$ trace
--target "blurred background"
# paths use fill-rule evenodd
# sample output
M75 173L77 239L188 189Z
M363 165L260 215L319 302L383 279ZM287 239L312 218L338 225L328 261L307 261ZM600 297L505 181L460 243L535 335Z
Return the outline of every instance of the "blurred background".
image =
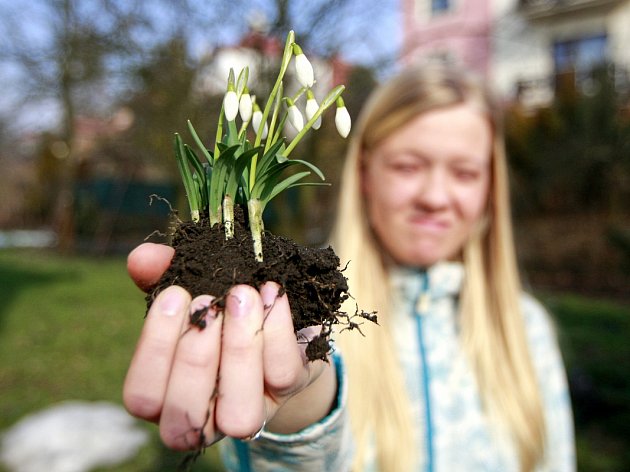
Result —
M126 277L124 254L155 231L167 228L169 205L149 198L158 194L186 215L186 204L172 149L173 132L182 132L188 142L185 120L190 119L206 143L213 138L228 71L250 65L253 93L267 96L287 32L291 28L315 67L319 100L335 84L346 83L345 102L354 118L374 85L413 62L454 62L472 69L489 81L504 106L519 257L528 286L550 309L556 322L569 375L576 425L580 471L630 471L630 139L630 0L213 0L34 0L27 2L0 0L0 231L0 431L8 430L26 415L69 399L121 403L121 386L142 322L144 297ZM345 147L328 113L321 129L300 144L299 154L319 165L332 187L304 187L276 198L265 214L267 228L308 245L324 244L330 227ZM154 427L143 425L150 436L148 443L122 465L81 470L173 471L181 456L161 447ZM221 470L213 448L196 465L194 470Z

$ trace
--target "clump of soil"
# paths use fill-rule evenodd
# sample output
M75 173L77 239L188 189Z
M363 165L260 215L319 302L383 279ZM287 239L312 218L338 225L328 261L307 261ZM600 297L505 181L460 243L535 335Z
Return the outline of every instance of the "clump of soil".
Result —
M245 284L258 288L267 281L277 282L288 297L296 333L303 328L313 326L322 326L320 335L308 341L306 355L309 360L326 359L331 348L329 338L333 325L340 324L343 329L358 329L362 319L376 322L376 314L358 311L350 315L340 311L341 304L349 297L347 281L339 268L339 259L331 248L311 248L301 246L291 240L266 231L263 237L263 262L257 262L254 257L252 237L242 209L236 208L234 237L226 241L222 224L210 227L208 220L202 220L198 223L177 221L171 243L176 252L169 268L147 297L148 306L161 290L176 283L189 291L193 297L204 294L216 296L215 305L223 309L226 294L232 285ZM196 325L193 314L190 322Z

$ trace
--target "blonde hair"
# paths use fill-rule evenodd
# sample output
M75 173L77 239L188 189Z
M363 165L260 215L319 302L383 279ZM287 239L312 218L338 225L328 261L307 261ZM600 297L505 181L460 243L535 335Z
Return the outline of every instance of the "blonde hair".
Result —
M465 102L481 107L492 127L494 134L490 189L485 222L469 239L462 250L465 277L461 295L461 341L475 371L486 413L496 414L515 445L523 472L532 470L542 458L545 428L540 396L526 341L520 305L521 288L512 236L506 160L496 108L483 87L460 71L444 69L408 69L378 89L367 102L355 129L345 164L336 224L331 239L343 265L349 261L345 274L349 281L351 295L362 309L378 311L379 326L362 326L365 337L340 334L338 343L346 361L349 377L349 409L357 447L354 468L360 471L372 440L376 446L376 458L380 471L409 471L417 460L414 426L411 421L409 403L389 324L391 305L391 298L386 257L369 224L361 187L361 168L365 155L385 138L416 116L429 110Z

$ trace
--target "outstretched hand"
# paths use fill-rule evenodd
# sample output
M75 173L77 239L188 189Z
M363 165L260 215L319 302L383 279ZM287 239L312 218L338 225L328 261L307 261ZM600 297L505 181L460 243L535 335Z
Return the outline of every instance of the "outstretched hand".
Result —
M232 287L226 297L224 310L218 314L210 294L192 298L182 287L172 286L162 291L154 301L149 311L125 380L123 400L130 413L140 418L159 423L161 438L168 447L180 450L194 449L214 443L225 435L237 438L251 438L262 428L279 433L296 432L326 416L334 402L336 387L336 378L333 365L322 361L308 362L304 353L305 344L298 341L294 332L287 294L280 295L278 284L266 283L259 291L245 284ZM128 271L135 283L145 291L156 283L169 265L174 253L171 247L148 243L137 247L128 257ZM206 328L202 329L189 323L191 313L203 314ZM303 335L311 338L316 332L310 328Z

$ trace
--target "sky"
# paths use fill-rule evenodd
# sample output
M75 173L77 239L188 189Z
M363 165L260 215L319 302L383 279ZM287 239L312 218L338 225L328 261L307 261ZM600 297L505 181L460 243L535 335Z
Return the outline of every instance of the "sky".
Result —
M347 13L344 17L344 9L339 14L339 36L352 39L340 52L343 58L352 63L372 64L385 57L394 55L400 44L399 0L345 0ZM0 62L0 83L3 84L5 93L0 94L0 117L11 122L13 127L36 130L50 128L50 123L54 122L58 116L54 100L34 101L19 104L19 85L23 79L16 73L16 69L4 62ZM0 17L6 17L6 13L11 11L16 13L15 19L28 36L29 43L46 45L50 24L46 8L41 4L50 4L51 0L38 0L18 5L14 0L0 0ZM218 45L228 45L236 43L247 27L247 21L243 21L232 27L226 24L211 38L201 32L193 35L192 54L199 55ZM297 32L309 19L309 9L316 8L317 0L292 0L295 28ZM269 0L252 0L247 3L249 10L243 14L248 19L256 15L272 15ZM176 13L177 2L168 3L168 9L151 9L157 22L168 23ZM370 24L366 25L353 20L353 13L358 8L377 8L376 13L370 17ZM5 49L3 45L13 33L11 24L4 22L0 31L0 49ZM190 0L199 2L200 15L208 6L209 2L201 0ZM79 0L80 5L90 8L90 2L86 0Z

